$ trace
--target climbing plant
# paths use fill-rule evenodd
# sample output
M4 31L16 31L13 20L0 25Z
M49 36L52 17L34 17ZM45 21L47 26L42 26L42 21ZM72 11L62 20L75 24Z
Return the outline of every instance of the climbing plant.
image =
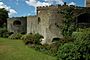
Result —
M61 30L64 37L65 36L71 36L73 31L75 31L76 30L75 17L73 13L73 9L75 8L69 7L66 8L60 11L60 14L62 14L64 19L62 22Z

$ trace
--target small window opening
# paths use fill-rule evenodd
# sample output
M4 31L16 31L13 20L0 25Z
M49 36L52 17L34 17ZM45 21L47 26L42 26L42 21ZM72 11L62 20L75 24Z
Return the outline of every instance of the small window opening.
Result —
M13 25L21 25L21 22L19 21L15 21L14 20Z
M38 19L38 25L41 21L41 20L39 16Z

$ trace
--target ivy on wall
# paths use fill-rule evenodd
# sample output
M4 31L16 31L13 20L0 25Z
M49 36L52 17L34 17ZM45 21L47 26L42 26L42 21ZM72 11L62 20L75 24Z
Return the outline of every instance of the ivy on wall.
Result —
M75 31L76 30L75 17L73 13L73 9L75 8L72 7L68 7L64 9L59 12L63 15L64 21L63 19L61 29L63 36L71 36L74 30Z

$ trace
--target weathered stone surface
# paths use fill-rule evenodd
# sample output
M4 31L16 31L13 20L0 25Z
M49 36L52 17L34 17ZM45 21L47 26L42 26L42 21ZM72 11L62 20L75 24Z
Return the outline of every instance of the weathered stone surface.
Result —
M7 21L7 30L11 32L13 32L24 33L28 30L26 29L27 27L27 18L25 17L15 17L13 18L8 18ZM14 23L15 23L15 24L14 25Z

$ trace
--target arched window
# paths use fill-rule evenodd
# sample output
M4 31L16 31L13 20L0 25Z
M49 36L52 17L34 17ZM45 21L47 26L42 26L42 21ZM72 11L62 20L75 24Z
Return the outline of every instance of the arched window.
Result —
M19 21L15 21L14 20L13 25L21 25L21 22Z
M77 24L78 23L90 23L90 14L89 13L85 13L78 16Z
M77 17L77 23L80 28L85 28L90 27L90 14L89 13L85 13L80 15Z

